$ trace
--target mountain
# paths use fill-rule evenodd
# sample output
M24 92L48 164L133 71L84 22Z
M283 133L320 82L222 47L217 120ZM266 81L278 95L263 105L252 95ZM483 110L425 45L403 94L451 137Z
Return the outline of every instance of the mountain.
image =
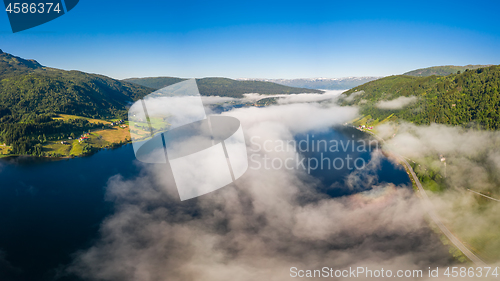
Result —
M440 76L444 76L457 73L458 71L463 72L467 69L472 70L474 69L488 67L492 65L474 65L458 66L449 65L445 66L437 66L419 69L407 72L402 75L417 76L421 77L435 75Z
M0 48L0 79L4 79L4 78L21 74L25 74L36 69L43 68L37 61L33 60L27 60L4 53Z
M85 131L100 129L104 129L104 119L117 118L123 119L127 116L126 106L136 100L154 91L153 89L131 83L120 81L101 75L91 74L78 71L66 71L43 66L34 60L28 60L0 51L0 144L7 144L7 154L44 156L60 154L52 151L54 145L60 144L61 139L73 138ZM80 149L84 154L92 149L88 145ZM70 114L73 118L64 118L58 114ZM91 122L83 117L88 117L100 119ZM5 155L5 145L1 152L0 157Z
M277 84L271 82L247 80L243 81L224 78L204 78L200 79L196 79L199 90L201 95L210 96L222 96L240 98L247 93L272 94L322 93L323 91L311 89L292 87ZM123 81L135 83L144 86L159 89L184 80L186 79L171 77L149 77L145 78L131 78L123 80Z
M132 83L155 89L160 89L167 86L186 80L186 79L174 77L147 77L143 78L130 78L122 80L124 81Z
M9 122L34 119L38 114L55 113L63 113L98 118L108 118L127 115L125 106L137 99L150 93L153 89L131 83L116 80L102 75L90 74L78 71L66 71L42 66L34 60L26 60L1 51L0 56L0 122Z
M373 125L388 118L396 118L417 124L439 123L491 130L500 130L500 65L465 71L459 74L451 74L447 76L433 76L421 77L401 75L387 77L367 83L352 89L342 94L341 105L356 105L360 107L361 113L367 117L368 123Z
M248 80L263 81L275 83L287 86L304 88L313 89L336 90L344 90L349 89L380 78L381 77L347 77L345 78L311 78L289 79L252 79L242 78L237 80Z
M94 144L72 145L71 151L61 144L62 139L73 138L85 131L106 130L107 135L121 132L105 126L106 119L126 119L128 105L159 88L185 80L181 78L165 77L138 79L129 79L131 82L112 79L103 75L91 74L79 71L67 71L43 66L34 60L28 60L0 51L0 143L11 147L8 154L45 156L49 155L80 155L97 148L117 144L113 142L97 139ZM244 93L280 94L301 93L321 93L322 91L289 87L268 82L254 81L238 81L225 78L205 78L196 80L201 94L236 97L242 97ZM54 145L63 147L54 152ZM2 148L0 157L5 155ZM61 149L66 153L59 153Z
M127 105L159 88L185 80L181 78L167 77L129 79L120 81L102 75L85 73L78 71L67 71L43 66L34 60L28 60L0 51L0 122L13 122L33 120L40 114L61 113L101 119L118 118L125 118ZM268 82L252 81L238 81L225 78L206 78L197 80L201 95L212 95L236 97L242 97L244 93L280 94L301 93L322 93L317 90L294 88Z
M201 95L218 96L241 97L246 93L273 94L288 94L311 93L323 93L323 91L318 90L301 88L285 86L270 82L258 81L239 81L226 78L204 78L202 79L197 79L198 87Z

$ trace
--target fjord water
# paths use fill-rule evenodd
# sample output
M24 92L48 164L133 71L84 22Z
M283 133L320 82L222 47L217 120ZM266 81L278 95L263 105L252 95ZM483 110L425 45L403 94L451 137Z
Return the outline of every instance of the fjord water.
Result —
M91 156L57 161L44 158L20 157L4 159L0 162L0 249L12 267L6 274L14 280L51 280L55 276L57 267L70 262L72 253L89 246L92 239L97 237L99 226L103 219L112 212L112 203L105 201L105 187L109 178L118 174L130 179L140 172L134 162L134 155L130 144L114 150L103 150ZM0 266L0 278L3 270Z
M118 174L127 179L138 177L141 167L135 159L132 145L126 145L117 149L100 151L92 156L55 161L46 159L23 157L0 160L0 280L53 280L60 270L71 261L72 256L76 251L86 249L97 239L100 223L113 212L113 203L105 200L106 186L109 179ZM353 171L346 169L336 170L315 170L310 173L320 182L319 189L331 196L341 196L363 191L345 188L346 177ZM380 161L379 169L368 175L376 179L372 184L387 182L397 185L412 186L404 170L383 157ZM314 133L314 140L334 140L343 141L364 139L367 135L352 128L336 128L320 133ZM368 163L372 157L370 152L347 152L334 152L327 157L345 157L348 153L352 158L361 157ZM1 259L2 251L10 265L3 267ZM302 154L306 157L319 157L315 151ZM76 276L62 278L57 280L75 280ZM297 135L296 140L302 140L306 135Z
M376 153L379 148L378 142L365 133L351 127L340 126L323 132L311 132L294 136L298 144L297 149L301 155L307 159L317 159L319 168L310 170L310 175L321 182L317 185L321 192L326 193L332 197L344 196L368 190L374 185L389 183L399 186L406 186L411 187L412 184L407 174L401 165L393 163L379 152L380 157L376 159L372 159L372 153ZM347 184L348 176L354 176L358 178L359 185L354 186ZM304 146L300 146L300 142L306 140L310 144L306 150ZM329 159L324 161L322 166L321 166L321 159ZM328 167L327 161L330 160L330 166ZM333 142L337 144L336 147Z

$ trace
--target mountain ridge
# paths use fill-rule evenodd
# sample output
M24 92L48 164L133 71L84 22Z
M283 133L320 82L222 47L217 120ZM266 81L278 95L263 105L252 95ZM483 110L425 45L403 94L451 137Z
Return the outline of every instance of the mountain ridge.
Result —
M11 113L10 121L29 119L34 119L36 115L50 113L61 113L78 115L88 117L95 117L108 118L120 115L125 116L125 105L151 92L151 89L138 85L113 79L104 75L92 74L74 70L68 71L43 66L34 60L28 60L3 52L0 55L0 108L7 108ZM0 122L6 122L5 116L0 116Z
M55 157L87 154L102 148L123 144L130 140L122 127L112 128L116 120L127 123L127 106L157 89L97 74L92 74L74 70L69 71L43 66L35 60L27 60L1 51L0 56L0 144L5 144L0 151L0 157L7 155L26 155ZM257 92L265 94L305 92L318 93L323 91L294 88L266 82L242 82L224 78L206 78L197 80L201 94L234 97L243 97L243 93L253 93ZM94 135L89 143L80 142L74 138L89 130L98 131L100 135ZM180 78L171 78L167 84L172 84L184 80ZM161 79L155 83L166 81ZM71 138L71 142L66 141Z
M441 66L435 66L413 70L405 73L402 75L417 76L422 77L434 75L440 76L444 76L452 74L459 72L457 71L463 72L467 69L471 70L475 69L488 67L493 65L468 65L462 66L448 65L445 65Z
M255 78L240 78L235 80L240 80L244 81L249 80L270 82L292 87L296 87L312 89L331 90L346 90L363 84L377 79L382 78L383 77L371 76L362 76L360 77L353 77L331 78L317 77L319 78L307 78L285 79L277 79Z
M311 93L324 93L320 90L286 86L271 82L250 80L243 81L221 77L207 77L205 78L197 78L196 80L200 94L206 96L220 96L242 98L244 94L250 93L269 94L288 94ZM186 80L186 78L170 77L147 77L143 78L130 78L122 80L153 88L158 89Z
M26 74L37 69L43 68L43 66L33 59L25 59L3 52L0 48L0 80L7 77L7 76L11 76L21 74Z
M366 125L373 125L387 118L395 118L421 125L436 123L490 130L500 130L500 64L488 67L469 70L459 74L451 74L447 76L424 76L394 75L370 82L352 89L343 93L339 102L343 105L358 105L362 114L369 117L370 121Z

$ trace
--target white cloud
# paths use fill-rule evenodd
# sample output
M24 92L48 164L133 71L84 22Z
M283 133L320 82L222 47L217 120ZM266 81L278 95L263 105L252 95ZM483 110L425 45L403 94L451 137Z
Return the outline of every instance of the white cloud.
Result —
M419 200L409 188L400 188L389 185L373 186L373 176L381 156L377 151L366 170L358 171L348 183L349 188L357 189L362 185L372 186L373 190L341 198L331 198L317 190L316 180L301 170L250 170L234 184L193 200L180 202L174 184L166 166L159 165L143 166L142 176L132 180L125 180L118 175L110 179L107 188L108 199L115 202L116 212L104 221L101 227L101 238L91 247L77 254L74 262L67 270L90 280L148 281L153 280L290 280L289 269L293 266L303 269L320 269L325 266L341 269L359 266L389 269L416 269L447 264L450 260L447 251L443 251L439 240L427 226ZM297 133L315 130L326 130L333 125L343 123L357 114L356 108L310 103L297 103L263 108L242 108L223 113L239 118L247 137L258 136L262 140L290 140ZM271 157L288 158L294 151L269 152Z
M278 100L278 103L283 104L291 103L310 102L317 102L329 100L335 100L340 97L341 94L347 90L324 90L324 94L310 94L312 93L304 94L297 94L285 95L281 96Z
M344 100L348 102L352 102L356 96L358 96L364 94L364 93L363 89L362 91L357 91L352 93L347 97L343 97Z
M448 186L447 190L441 193L429 193L439 214L447 226L461 239L465 242L471 244L475 251L480 253L480 257L490 256L490 260L498 257L498 249L500 249L500 239L491 233L500 233L500 204L495 201L481 198L466 189L470 189L500 199L500 154L497 149L500 142L500 131L485 131L469 130L459 127L454 127L438 124L433 124L429 126L416 126L412 124L403 123L398 126L387 124L382 128L388 138L387 144L390 149L418 163L416 170L421 174L433 175L434 180ZM441 162L441 155L445 158L445 162ZM396 132L395 137L391 137Z
M376 107L383 109L401 109L406 106L416 101L418 98L414 96L408 97L401 96L397 98L392 100L386 101L381 101L376 104Z
M204 105L207 105L218 104L232 101L236 101L240 100L240 99L229 97L211 96L210 96L201 96L202 101Z

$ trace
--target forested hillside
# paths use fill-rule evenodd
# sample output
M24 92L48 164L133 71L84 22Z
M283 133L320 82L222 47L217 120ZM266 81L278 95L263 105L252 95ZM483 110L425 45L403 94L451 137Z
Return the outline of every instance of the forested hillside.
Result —
M420 124L439 123L479 128L489 130L500 130L500 66L486 67L446 76L417 77L400 75L387 77L361 85L344 93L340 103L344 105L359 105L363 115L372 117L370 121L383 120L391 115L403 120ZM380 105L385 101L397 102L405 99L411 102L398 108L388 109Z
M51 139L59 139L72 133L78 135L85 131L94 128L102 127L102 125L90 123L84 119L76 120L56 120L52 118L61 113L103 119L114 118L121 119L127 115L126 105L150 93L155 90L140 85L120 81L101 75L90 74L78 71L67 71L44 67L34 60L26 60L0 51L0 145L4 143L12 148L11 152L15 154L26 154L41 155L41 145Z
M286 79L254 79L258 81L263 81L270 82L292 87L306 88L311 89L334 90L343 90L350 89L355 87L380 78L382 77L365 76L367 77L355 77L333 78L308 78ZM241 80L253 80L251 79L238 79Z
M37 61L33 60L27 60L4 53L0 48L0 79L2 79L32 72L36 69L43 68Z
M287 94L310 93L322 93L322 91L318 90L285 86L270 82L256 81L242 81L225 78L204 78L200 79L196 79L200 94L206 96L220 96L240 98L246 93L273 94ZM153 88L159 89L184 80L186 79L171 77L150 77L146 78L133 78L122 80Z
M435 75L440 76L444 76L452 74L459 72L457 71L463 72L468 69L471 70L479 68L483 68L491 66L492 65L472 65L460 66L449 65L445 66L437 66L419 69L407 72L402 75L419 76L421 77L426 76L430 76Z
M5 53L0 50L0 156L9 154L49 155L45 147L68 140L70 136L78 136L90 130L111 130L106 120L127 119L127 105L159 88L185 80L180 78L165 77L137 79L128 79L132 82L116 80L102 75L91 74L78 71L66 71L42 66L34 60L28 60ZM201 95L212 95L236 97L243 97L244 93L278 94L301 93L318 93L322 91L306 89L294 88L267 82L247 81L239 81L223 78L206 78L197 80ZM60 118L60 114L75 116L74 118ZM99 119L89 123L88 118ZM91 149L83 149L83 154ZM115 129L115 133L122 132Z
M204 78L202 79L197 79L197 82L200 94L210 96L243 97L243 94L248 93L271 94L288 94L311 93L323 93L323 91L311 89L290 87L269 82L257 81L239 81L226 78Z
M0 123L33 120L38 115L52 113L64 113L96 118L108 118L122 116L126 116L125 106L137 99L154 91L149 88L135 84L115 80L105 76L85 73L78 71L67 71L43 67L35 61L30 61L19 58L6 53L0 53Z
M160 89L173 84L184 81L186 79L174 77L147 77L143 78L130 78L122 80L123 81L129 82L144 86L155 89Z

